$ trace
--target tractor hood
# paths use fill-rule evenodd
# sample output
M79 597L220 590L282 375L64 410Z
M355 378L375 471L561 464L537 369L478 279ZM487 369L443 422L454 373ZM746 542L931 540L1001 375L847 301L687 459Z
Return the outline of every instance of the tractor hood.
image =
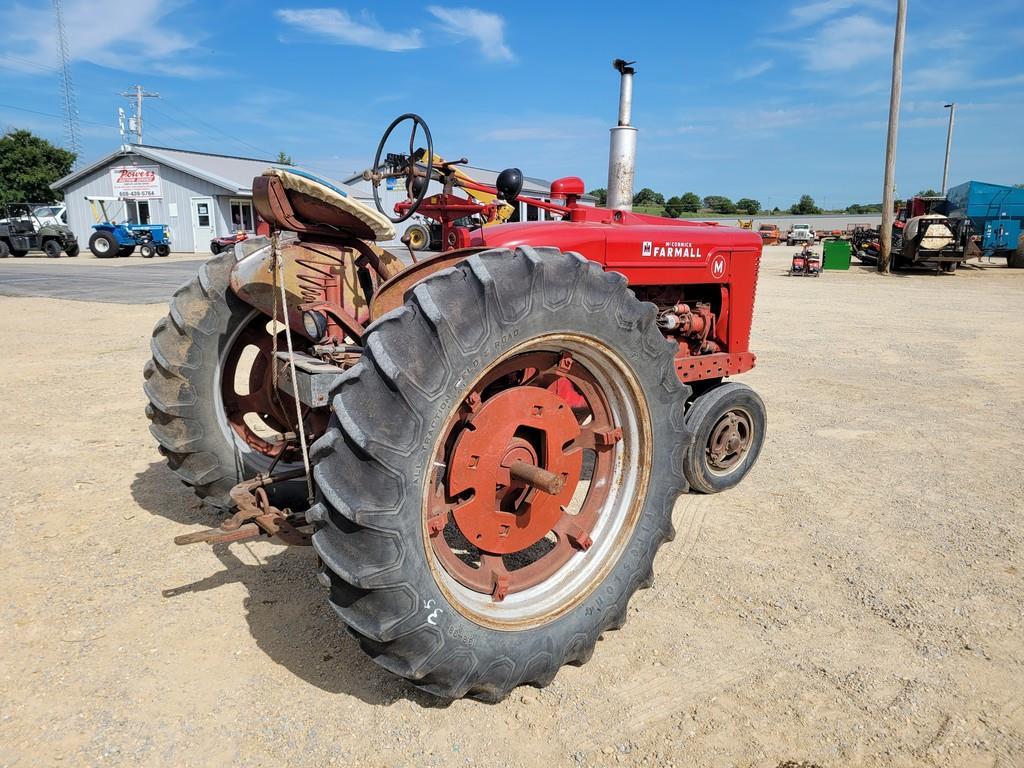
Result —
M667 222L664 218L621 211L579 208L572 212L584 211L583 218L599 220L515 223L483 228L472 233L471 245L479 247L547 246L578 253L609 268L630 273L632 284L655 284L666 281L666 272L681 268L709 270L709 283L727 279L721 260L715 260L718 254L760 256L763 245L760 233L711 223L680 221Z

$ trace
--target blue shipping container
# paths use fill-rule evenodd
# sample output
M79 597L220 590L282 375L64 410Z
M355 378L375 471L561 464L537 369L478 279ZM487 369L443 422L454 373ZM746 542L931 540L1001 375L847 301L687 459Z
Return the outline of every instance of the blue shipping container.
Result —
M975 181L969 181L948 190L945 214L953 218L971 218L975 232L982 236L981 249L987 252L1011 251L1016 248L1024 215L1024 189Z

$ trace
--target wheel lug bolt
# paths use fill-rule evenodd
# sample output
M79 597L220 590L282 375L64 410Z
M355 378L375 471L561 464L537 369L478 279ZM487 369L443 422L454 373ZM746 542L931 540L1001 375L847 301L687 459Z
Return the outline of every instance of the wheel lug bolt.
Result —
M429 536L434 537L443 531L447 523L447 516L443 514L438 514L427 519L427 527Z
M566 531L565 535L572 546L582 551L586 551L592 546L593 542L589 534L584 531L576 524L572 524Z

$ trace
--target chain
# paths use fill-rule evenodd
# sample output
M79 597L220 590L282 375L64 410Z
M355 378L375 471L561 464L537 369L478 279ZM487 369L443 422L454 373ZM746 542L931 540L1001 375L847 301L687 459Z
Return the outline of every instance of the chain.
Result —
M276 328L278 307L281 307L285 330L291 379L293 383L297 381L294 353L284 281L284 262L280 254L278 231L274 230L271 235L273 264L272 268L273 286L273 320L275 327L272 336L272 354L275 389L277 380L277 367L278 333ZM305 469L308 498L311 505L315 499L301 404L296 392L293 398L295 404L298 430L303 463ZM280 305L277 303L280 295Z

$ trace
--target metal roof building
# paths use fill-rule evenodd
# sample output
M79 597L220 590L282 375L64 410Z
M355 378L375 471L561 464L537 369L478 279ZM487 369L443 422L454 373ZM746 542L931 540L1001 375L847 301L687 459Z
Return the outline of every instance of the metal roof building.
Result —
M95 219L92 208L86 197L117 197L119 202L107 203L107 213L118 222L157 223L169 225L171 229L172 250L176 252L209 252L210 239L242 229L255 232L256 218L252 203L251 180L268 168L281 165L272 160L231 156L146 145L124 145L117 150L63 177L50 186L63 192L68 211L68 223L83 246L89 241Z

